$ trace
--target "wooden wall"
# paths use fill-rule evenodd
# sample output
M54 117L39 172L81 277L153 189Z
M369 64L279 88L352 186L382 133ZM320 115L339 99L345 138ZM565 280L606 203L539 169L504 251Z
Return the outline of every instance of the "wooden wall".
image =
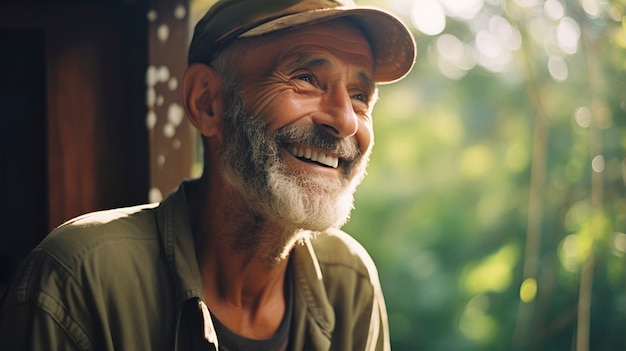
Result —
M0 128L0 239L0 293L24 256L53 228L73 217L87 212L160 200L183 179L190 176L195 137L181 109L180 80L186 66L186 48L188 44L187 0L10 0L0 4Z

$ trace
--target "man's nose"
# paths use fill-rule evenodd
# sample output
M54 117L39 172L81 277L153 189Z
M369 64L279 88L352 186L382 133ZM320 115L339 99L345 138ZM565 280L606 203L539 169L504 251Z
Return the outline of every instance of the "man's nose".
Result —
M337 137L350 137L357 133L358 125L358 117L354 110L351 99L347 90L344 86L335 85L327 91L322 99L319 113L315 115L314 122L323 127L328 132Z

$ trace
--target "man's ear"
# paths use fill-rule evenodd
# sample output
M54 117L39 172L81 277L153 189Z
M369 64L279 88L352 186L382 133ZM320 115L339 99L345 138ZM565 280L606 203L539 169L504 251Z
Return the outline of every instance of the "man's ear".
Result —
M188 67L183 78L183 101L185 112L190 121L197 130L202 134L208 137L217 136L221 141L222 131L223 103L223 95L221 79L216 71L212 68L203 64L195 63Z

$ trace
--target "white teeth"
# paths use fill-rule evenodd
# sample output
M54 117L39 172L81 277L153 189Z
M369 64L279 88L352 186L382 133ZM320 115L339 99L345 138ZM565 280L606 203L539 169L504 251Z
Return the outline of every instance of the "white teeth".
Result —
M307 148L303 148L295 146L292 146L290 149L291 154L297 157L305 158L334 168L338 168L338 157L330 155Z

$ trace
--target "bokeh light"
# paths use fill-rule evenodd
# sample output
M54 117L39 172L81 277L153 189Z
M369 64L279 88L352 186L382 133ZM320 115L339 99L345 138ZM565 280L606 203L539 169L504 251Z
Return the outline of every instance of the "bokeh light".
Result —
M417 0L413 5L411 13L411 19L413 24L418 30L427 35L436 35L442 33L446 25L446 17L442 6L438 0Z

